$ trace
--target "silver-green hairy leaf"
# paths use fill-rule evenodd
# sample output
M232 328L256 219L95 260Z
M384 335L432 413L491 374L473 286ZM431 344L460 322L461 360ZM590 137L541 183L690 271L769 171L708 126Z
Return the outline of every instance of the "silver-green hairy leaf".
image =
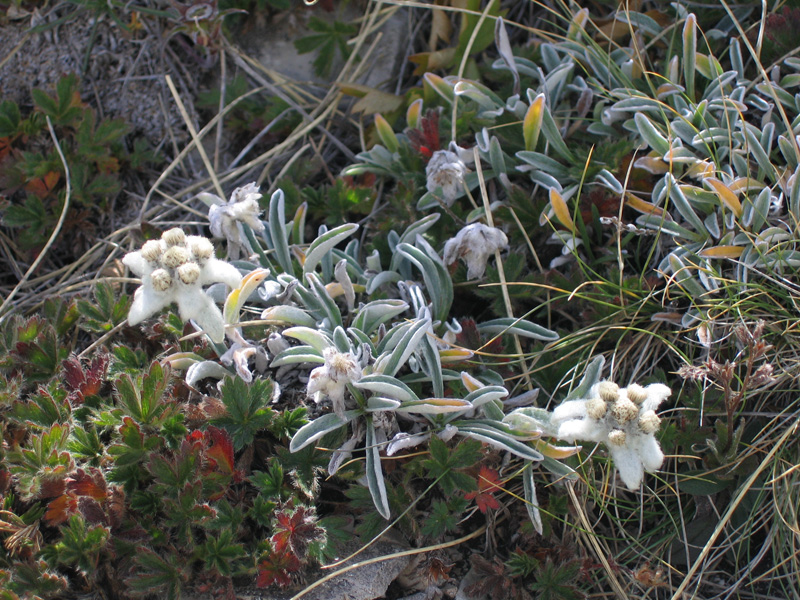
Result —
M325 436L328 433L348 424L348 423L363 413L359 410L350 410L344 412L344 419L340 418L336 413L329 413L321 416L303 426L296 432L291 441L289 447L291 452L296 452Z
M605 359L602 355L598 355L587 364L584 374L580 382L567 396L564 401L588 398L589 393L591 389L600 379L603 367L605 363Z
M402 402L415 401L419 400L418 396L405 384L401 381L393 377L377 373L364 376L358 381L353 383L354 387L361 389L367 390L376 394L393 398Z
M285 209L284 195L282 190L278 189L272 194L269 204L269 232L277 262L285 272L291 274L293 270L291 255L286 234Z
M304 274L312 273L324 258L335 246L355 232L360 227L356 224L348 223L330 230L316 238L308 248L303 266L303 270Z
M532 464L528 463L523 469L523 485L526 508L535 530L541 535L543 532L543 525L540 514L538 500L536 495L535 484L533 474Z
M366 474L368 486L375 506L381 516L388 520L391 514L380 460L379 449L376 444L376 439L375 430L371 417L366 422Z
M553 331L524 319L518 319L507 317L492 320L479 324L478 328L481 333L486 335L509 334L545 341L554 341L559 339L559 335Z
M460 434L494 446L502 450L510 452L524 459L536 462L540 461L544 458L541 453L524 443L520 441L503 429L493 427L474 423L474 422L465 421L463 422L454 422L453 425L457 427Z

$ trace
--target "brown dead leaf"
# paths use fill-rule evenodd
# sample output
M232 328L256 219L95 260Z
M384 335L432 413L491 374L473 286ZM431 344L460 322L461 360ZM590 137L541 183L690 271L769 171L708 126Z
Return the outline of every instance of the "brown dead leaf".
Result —
M429 36L428 45L431 52L436 51L438 43L440 40L447 45L450 41L453 29L448 12L438 9L432 9L432 18L431 31ZM445 6L449 5L448 0L436 0L435 5L440 6Z

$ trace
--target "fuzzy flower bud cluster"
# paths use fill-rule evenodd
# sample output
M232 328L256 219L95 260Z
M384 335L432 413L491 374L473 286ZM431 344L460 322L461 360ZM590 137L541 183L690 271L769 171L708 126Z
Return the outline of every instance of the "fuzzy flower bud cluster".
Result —
M356 356L349 352L343 354L331 346L322 350L325 361L324 365L313 369L310 374L307 386L307 395L314 397L315 401L320 402L325 395L331 399L335 413L343 418L345 409L345 402L344 398L346 385L359 380L362 375L362 369Z
M557 429L556 437L571 442L578 440L601 442L607 446L622 480L629 489L637 489L641 484L645 471L654 472L663 464L664 456L655 435L662 423L655 410L671 393L670 388L663 384L653 384L646 387L634 384L622 389L615 383L604 381L592 387L588 399L567 401L558 406L553 413L551 422Z
M209 213L209 221L211 233L215 238L226 239L228 243L228 258L235 261L239 256L252 254L253 250L242 226L246 225L256 232L262 232L265 228L264 223L259 219L260 212L259 201L262 197L257 184L251 183L234 190L228 202L213 194L207 193L202 194L201 199L210 204Z
M443 261L448 265L460 258L466 261L468 270L467 278L471 280L483 277L489 257L494 255L496 251L504 249L508 246L508 238L502 230L479 223L474 223L461 229L457 235L446 242L443 253Z
M426 175L427 179L426 186L429 192L434 193L439 187L442 191L442 200L448 207L452 205L463 190L465 176L467 172L466 164L460 155L464 152L452 142L448 150L439 150L434 152L426 168Z
M200 236L187 236L180 228L173 228L163 233L160 240L148 240L139 251L127 253L122 262L142 279L142 286L136 290L128 318L129 325L135 325L175 302L178 306L180 317L185 321L192 319L216 342L224 341L224 322L222 314L211 298L203 291L202 286L220 282L234 288L241 282L241 276L235 267L214 257L214 248L209 240Z

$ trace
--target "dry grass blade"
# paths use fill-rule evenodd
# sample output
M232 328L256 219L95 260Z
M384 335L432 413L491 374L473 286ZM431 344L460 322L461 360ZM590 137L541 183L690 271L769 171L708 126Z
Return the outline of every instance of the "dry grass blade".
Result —
M792 435L796 435L797 431L800 426L800 420L796 420L794 424L786 429L757 467L739 489L719 521L713 532L682 582L672 596L672 600L680 600L685 592L693 583L694 576L703 565L722 531L727 527L734 512L743 500L763 471L772 465L772 460L778 452ZM700 585L701 581L695 581L695 585Z
M593 549L596 557L602 564L609 581L616 595L619 600L628 600L628 596L619 581L607 558L610 554L607 549L603 548L589 521L585 511L575 491L573 484L567 483L567 489L573 506L578 514L585 536L588 540L589 544Z
M489 227L494 227L494 223L490 204L481 165L481 160L478 147L476 145L473 149L474 162L478 179L484 209L484 213ZM507 316L513 319L514 317L511 301L508 291L508 286L503 265L502 259L499 249L495 251L495 258L497 266L499 279ZM518 335L513 335L518 360L520 360L521 370L527 386L530 391L535 387L530 377L530 373L526 363L520 340Z

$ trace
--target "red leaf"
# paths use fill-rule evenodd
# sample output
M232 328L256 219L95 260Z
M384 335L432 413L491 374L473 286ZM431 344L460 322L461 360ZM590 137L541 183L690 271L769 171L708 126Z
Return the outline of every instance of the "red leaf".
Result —
M51 473L40 478L40 488L37 495L38 498L50 498L59 496L64 493L66 485L65 483L66 475L65 470L62 465L53 469Z
M65 384L68 390L71 391L78 390L85 381L83 370L79 360L74 354L63 361L62 366L65 373Z
M465 499L470 500L474 498L479 509L482 513L486 513L489 508L496 509L500 508L500 504L494 496L494 491L500 489L501 482L497 471L483 465L480 469L478 479L478 491L472 492L464 495Z
M30 180L25 186L25 190L37 196L38 198L43 199L50 195L60 178L60 174L54 171L50 171L43 177L38 177Z
M65 385L70 393L68 398L73 405L83 404L86 396L94 395L99 393L103 382L108 364L108 357L101 355L96 356L85 370L80 361L74 354L63 361L62 365L65 372Z
M67 521L70 515L74 514L77 509L77 499L69 494L65 494L53 500L48 505L48 509L44 515L44 519L47 524L52 526L56 526Z
M287 510L277 513L276 522L273 527L275 533L271 539L276 552L290 551L298 556L305 556L309 543L321 539L325 531L317 525L316 515L313 509L300 506L293 512Z
M120 486L113 486L110 490L107 506L111 527L118 527L121 525L126 513L125 494L123 488Z
M77 496L89 497L97 501L104 501L107 497L107 485L102 472L98 468L91 467L87 472L82 469L78 469L75 474L71 475L67 480L67 489Z
M0 162L2 162L5 157L10 153L11 149L11 141L9 137L0 137Z
M210 425L206 431L206 440L211 442L211 446L206 452L206 457L212 459L220 472L230 475L234 473L234 450L231 437L226 431Z
M298 571L301 566L299 559L293 554L286 552L273 552L268 556L261 560L258 566L258 575L256 585L259 587L265 587L275 584L286 587L291 584L291 573Z
M89 497L80 497L78 500L78 511L89 524L97 524L108 525L108 518L102 506L95 500Z
M407 129L406 134L412 146L416 150L427 159L431 158L434 152L440 150L439 131L439 111L432 109L428 109L425 115L420 120L420 129Z

